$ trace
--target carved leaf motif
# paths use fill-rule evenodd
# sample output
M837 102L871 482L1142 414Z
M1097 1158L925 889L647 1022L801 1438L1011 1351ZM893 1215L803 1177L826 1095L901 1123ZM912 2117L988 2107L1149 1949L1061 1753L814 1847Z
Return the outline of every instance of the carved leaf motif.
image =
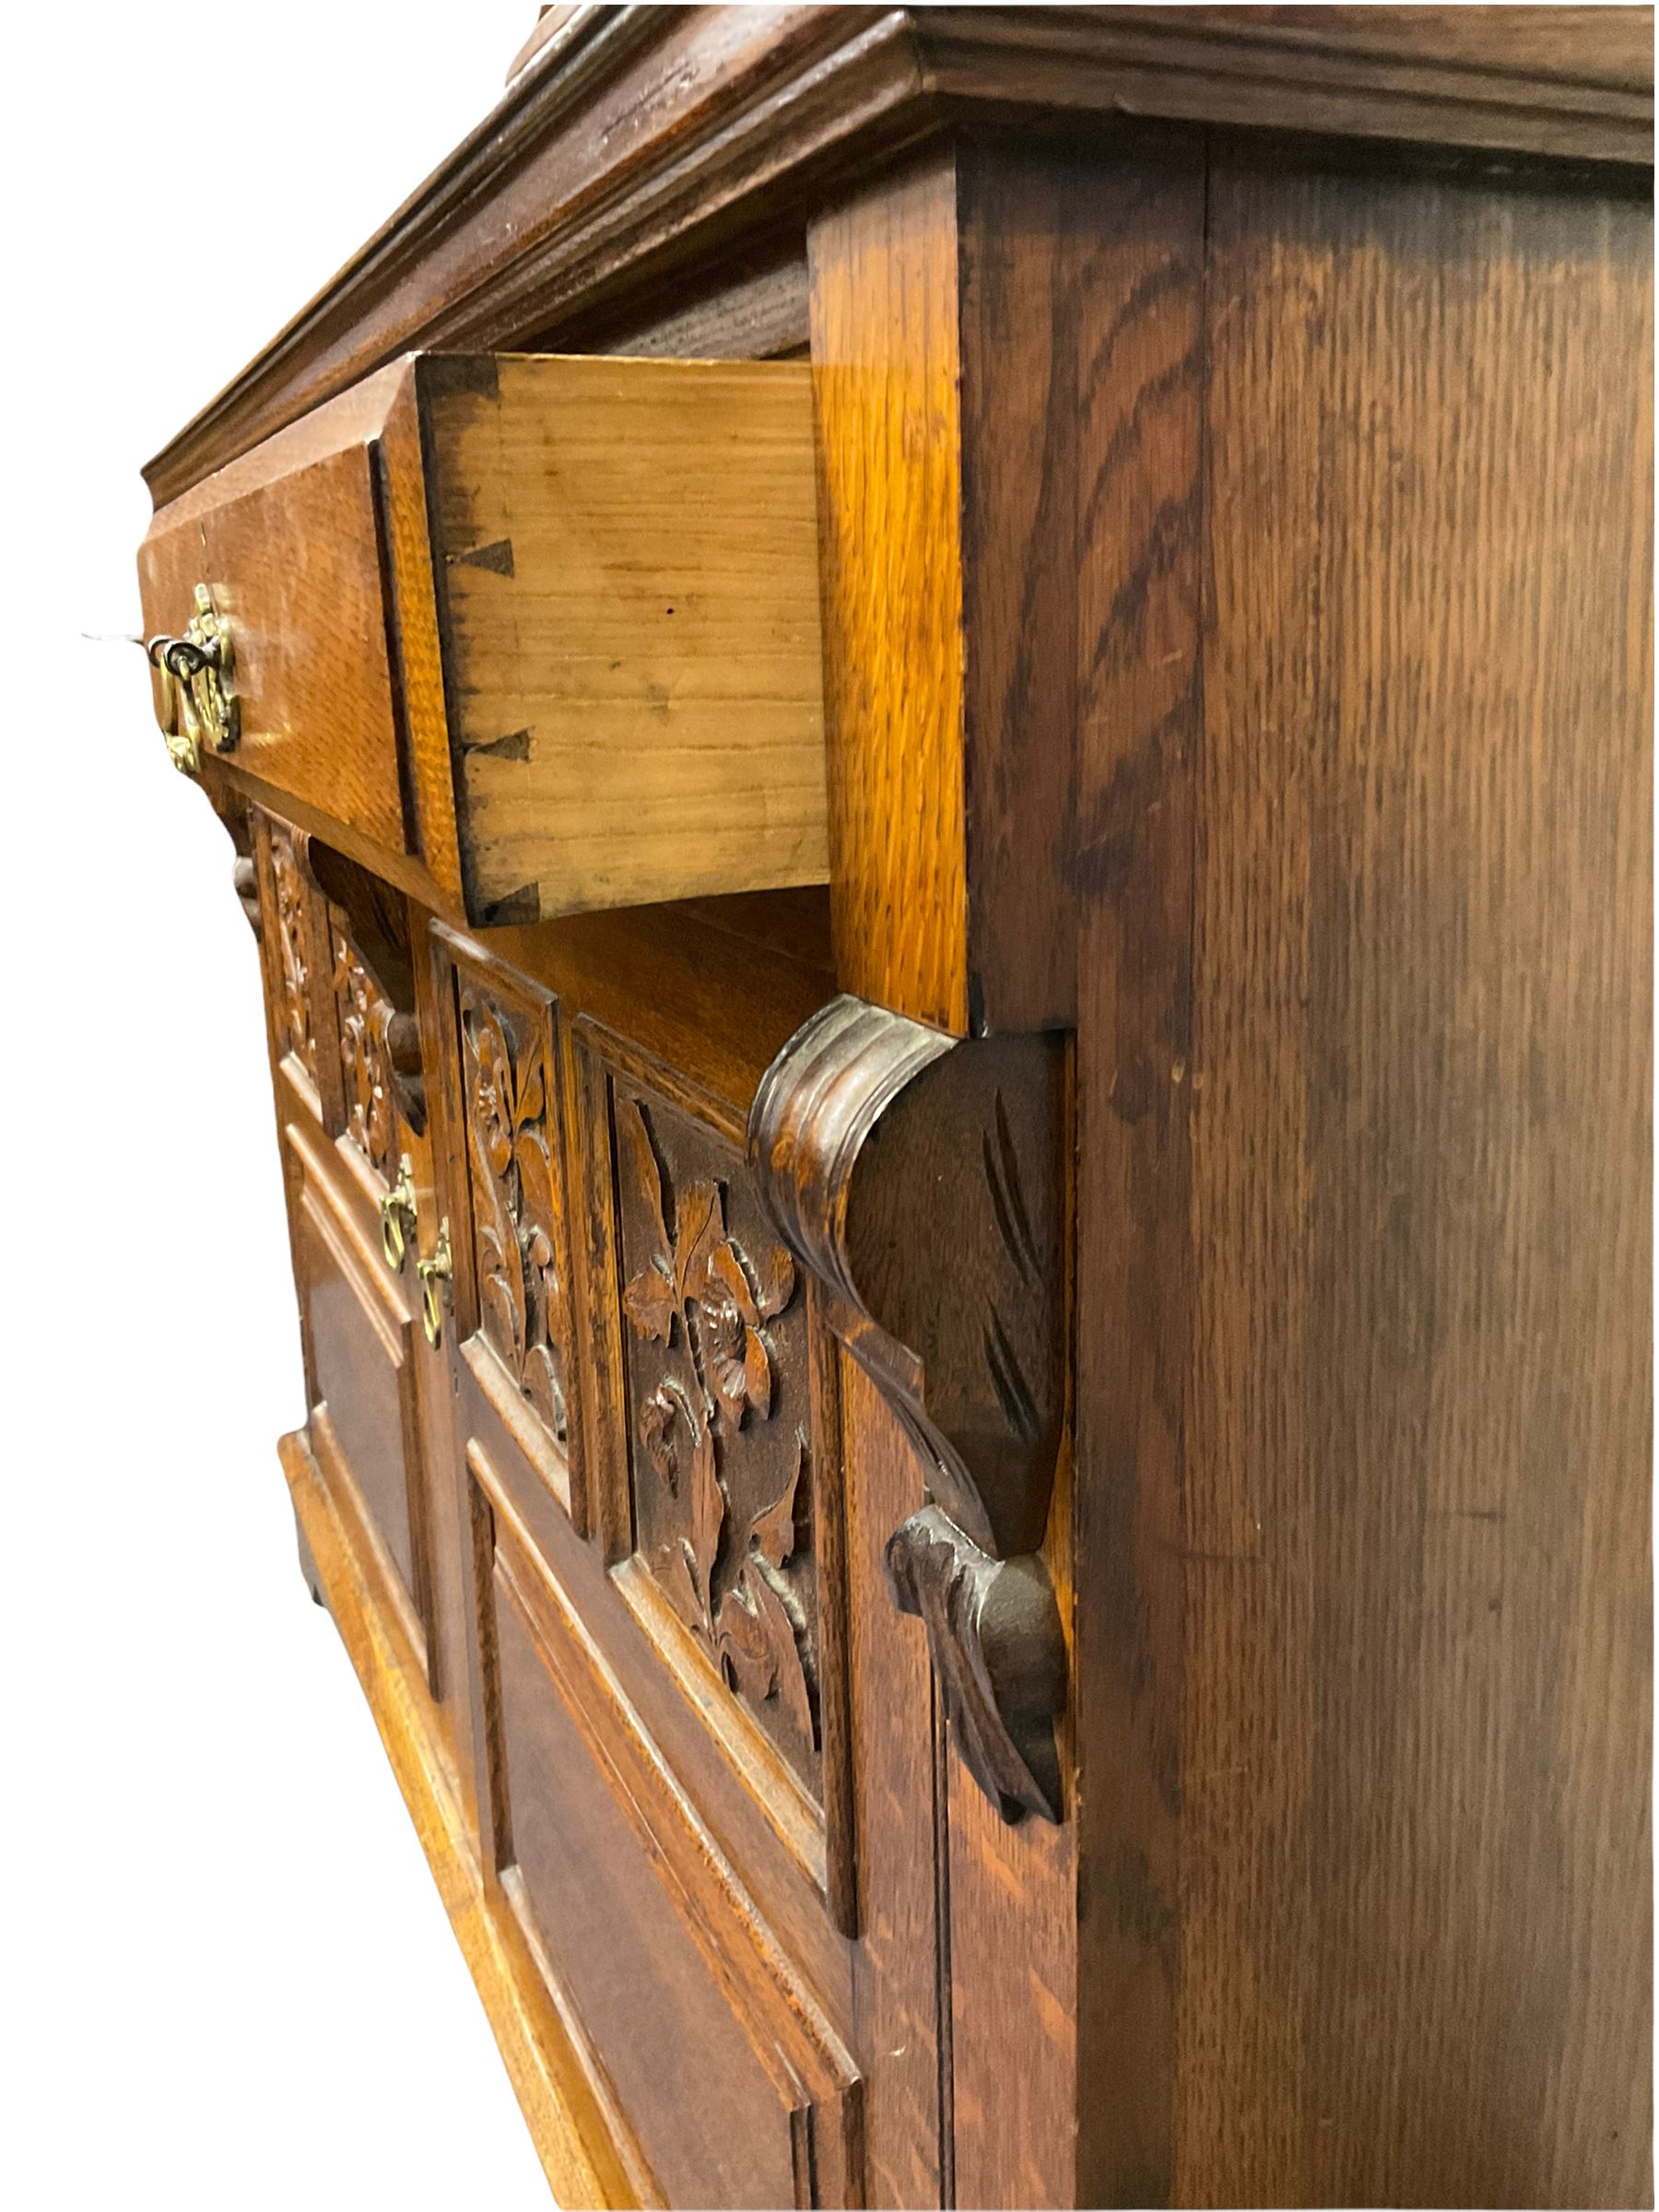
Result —
M698 1437L692 1453L690 1475L691 1560L703 1624L708 1628L712 1618L712 1583L725 1512L725 1501L717 1473L713 1436L705 1424Z
M670 1382L665 1382L651 1394L641 1409L639 1424L641 1439L651 1465L663 1479L672 1497L679 1497L679 1475L676 1439L676 1422L680 1417L677 1389Z
M784 1311L793 1297L795 1286L795 1271L792 1257L782 1246L773 1246L762 1258L756 1269L757 1285L756 1297L759 1318L763 1320L772 1318Z
M744 1394L763 1419L770 1418L771 1407L771 1367L768 1350L759 1332L752 1329L746 1331L744 1362Z
M546 1230L536 1223L524 1247L531 1297L526 1331L528 1341L524 1371L524 1387L532 1403L556 1434L562 1436L566 1431L567 1415L559 1367L551 1348L556 1335L559 1291L553 1246Z
M503 1343L512 1348L515 1365L522 1363L523 1339L519 1308L513 1297L513 1269L510 1265L498 1230L487 1224L480 1230L481 1283L480 1299L488 1332L499 1348Z
M654 1236L653 1252L665 1259L671 1246L665 1221L662 1174L641 1110L633 1100L624 1101L618 1118L624 1150L636 1191L645 1204Z
M751 1406L763 1420L771 1417L773 1378L771 1347L762 1331L762 1322L782 1310L794 1291L794 1271L786 1254L774 1251L767 1275L759 1288L752 1286L747 1263L730 1239L714 1248L707 1265L701 1300L711 1329L711 1381L724 1415L736 1427Z
M723 1665L735 1687L758 1709L773 1697L779 1700L794 1731L808 1748L814 1744L814 1728L810 1700L793 1623L782 1596L757 1553L748 1558L721 1608L719 1643Z
M735 1304L724 1293L705 1296L700 1305L705 1324L705 1346L710 1382L722 1414L734 1429L741 1425L748 1402L746 1359L748 1334ZM767 1373L766 1411L770 1412L770 1367Z
M677 1206L674 1262L674 1286L677 1298L682 1305L698 1295L707 1277L710 1263L724 1235L723 1207L718 1187L711 1182L692 1182Z
M743 1573L722 1605L719 1628L720 1654L728 1676L741 1691L758 1704L771 1694L776 1678L759 1607L747 1587L748 1570L747 1561Z
M306 893L290 834L272 825L270 856L276 898L278 951L281 967L281 1012L285 1046L300 1059L315 1079L316 1071L315 1048L309 998L309 966L304 948Z
M795 1501L806 1457L805 1440L799 1440L794 1474L777 1500L756 1519L750 1536L762 1555L774 1566L781 1569L794 1553L795 1540L794 1524Z
M737 1579L720 1606L717 1644L728 1680L757 1708L776 1697L806 1747L816 1742L811 1701L797 1634L797 1608L782 1571L795 1548L794 1505L806 1458L805 1440L797 1440L797 1453L790 1479L775 1502L758 1516L750 1531L749 1548Z
M623 1295L624 1307L639 1334L666 1346L672 1342L676 1310L672 1286L653 1264L649 1264L627 1284Z
M630 1274L622 1291L622 1303L635 1335L665 1356L644 1361L647 1382L636 1417L640 1454L679 1506L679 1522L649 1554L680 1613L709 1640L725 1681L755 1709L781 1743L797 1745L809 1759L818 1744L806 1657L811 1635L807 1613L785 1570L795 1550L795 1502L806 1467L806 1440L795 1437L782 1491L758 1513L735 1502L729 1477L777 1466L778 1446L756 1444L748 1459L745 1431L771 1419L777 1400L776 1353L766 1324L785 1311L796 1288L794 1265L781 1246L768 1246L757 1268L727 1228L727 1185L708 1173L677 1181L664 1138L639 1100L619 1096L615 1115Z
M396 1138L389 1034L394 1009L345 932L341 915L333 918L334 964L333 985L337 1006L341 1065L347 1113L347 1134L388 1184L395 1174Z
M474 1168L475 1242L485 1333L514 1374L524 1395L558 1440L566 1438L568 1420L563 1383L563 1309L554 1231L556 1206L547 1120L549 1105L544 1035L538 1024L527 1021L521 1041L499 1006L470 985L463 990L461 1023L468 1066L467 1126Z
M486 1162L492 1176L504 1178L512 1165L516 1118L512 1065L500 1025L486 1007L469 1007L471 1035L477 1060L477 1072L473 1094L474 1120Z
M514 1102L512 1118L515 1138L523 1132L530 1132L535 1139L539 1139L545 1124L547 1110L546 1087L542 1054L539 1047L532 1053Z
M747 1279L731 1243L727 1241L719 1245L711 1255L707 1270L707 1287L713 1291L724 1291L739 1312L752 1307L752 1297Z

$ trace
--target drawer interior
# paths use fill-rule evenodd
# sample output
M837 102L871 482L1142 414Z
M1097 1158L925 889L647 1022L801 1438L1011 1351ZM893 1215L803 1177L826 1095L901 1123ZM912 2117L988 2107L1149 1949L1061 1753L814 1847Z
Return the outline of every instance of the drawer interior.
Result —
M829 876L811 373L804 362L699 362L552 356L415 356L377 373L158 512L139 557L147 630L179 638L204 592L223 641L218 680L234 703L234 727L203 743L201 773L236 782L448 913L475 925L529 924L565 913L822 883ZM191 722L194 691L163 670L157 679L163 724Z

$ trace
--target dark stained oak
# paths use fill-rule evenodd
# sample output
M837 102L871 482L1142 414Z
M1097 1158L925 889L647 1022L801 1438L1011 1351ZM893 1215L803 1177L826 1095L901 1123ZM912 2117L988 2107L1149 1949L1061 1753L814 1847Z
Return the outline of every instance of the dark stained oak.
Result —
M1064 1810L1053 1722L1065 1706L1065 1637L1051 1580L1041 1559L1065 1422L1065 1061L1061 1040L1041 1036L950 1044L941 1034L843 994L804 1027L765 1074L750 1114L747 1154L767 1207L794 1256L836 1301L837 1329L853 1359L876 1381L925 1463L931 1502L894 1527L883 1557L895 1603L924 1624L938 1700L964 1763L1007 1823L1034 1812L1058 1825ZM959 1177L956 1204L942 1215L935 1194L943 1176Z
M308 1413L282 1447L306 1575L350 1651L559 2202L724 2206L1624 2206L1651 2204L1652 12L1631 8L843 8L547 10L492 117L148 472L160 506L145 558L158 626L178 631L203 581L231 624L239 747L199 763L259 945Z
M722 6L586 8L510 87L496 109L248 369L151 463L147 478L159 503L329 394L413 347L502 349L608 299L633 302L681 281L687 266L755 226L771 230L813 200L962 114L1019 121L1041 110L1073 112L1107 129L1129 120L1213 123L1501 155L1547 156L1652 165L1653 21L1649 8L1492 7L893 9L805 5L765 10Z
M1175 2196L1182 1799L1179 1717L1182 1677L1181 1536L1191 1288L1189 1135L1194 877L1200 831L1192 785L1202 732L1204 248L1206 175L1192 154L1138 171L1101 170L1089 194L1096 241L1080 294L1077 341L1085 391L1079 488L1084 581L1076 648L1079 701L1070 873L1079 899L1075 1545L1080 1585L1076 1620L1077 1744L1081 1792L1077 2068L1080 2082L1112 2080L1115 2094L1079 2104L1078 2201L1158 2204Z
M837 971L849 990L920 1021L962 1034L968 1026L966 836L962 718L961 502L953 159L939 158L819 218L810 242L813 358L818 426L826 678L825 732L831 898Z
M1651 777L1651 234L1645 209L1572 197L1288 178L1218 166L1209 184L1211 323L1206 401L1211 618L1205 643L1190 1126L1194 1317L1187 1435L1183 2019L1229 2023L1181 2100L1182 2194L1247 2186L1254 2201L1639 2202L1651 2190L1649 1764ZM1384 2065L1372 2023L1410 2014Z

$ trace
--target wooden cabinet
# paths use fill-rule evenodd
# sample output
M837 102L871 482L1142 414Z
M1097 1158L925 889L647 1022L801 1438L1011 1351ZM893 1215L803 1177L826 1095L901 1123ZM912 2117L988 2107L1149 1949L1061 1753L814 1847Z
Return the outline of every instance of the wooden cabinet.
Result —
M571 2205L1630 2204L1650 2201L1651 18L1635 9L561 10L485 131L161 457L141 567L168 745L229 828L259 929L307 1378L307 1424L281 1444L307 1572L349 1649L559 2201Z

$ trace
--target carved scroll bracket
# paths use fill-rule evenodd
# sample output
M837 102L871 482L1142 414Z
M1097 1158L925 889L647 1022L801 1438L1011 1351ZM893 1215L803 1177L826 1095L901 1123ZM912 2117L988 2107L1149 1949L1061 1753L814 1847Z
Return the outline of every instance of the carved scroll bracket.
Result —
M1043 1033L961 1041L845 994L801 1028L762 1078L749 1119L748 1153L764 1201L795 1257L830 1289L841 1336L903 1423L926 1465L930 1503L892 1535L886 1556L896 1602L922 1620L957 1744L974 1776L1010 1821L1029 1811L1059 1820L1062 1795L1053 1725L1065 1700L1065 1643L1042 1546L1064 1428L1066 1124L1064 1039Z

